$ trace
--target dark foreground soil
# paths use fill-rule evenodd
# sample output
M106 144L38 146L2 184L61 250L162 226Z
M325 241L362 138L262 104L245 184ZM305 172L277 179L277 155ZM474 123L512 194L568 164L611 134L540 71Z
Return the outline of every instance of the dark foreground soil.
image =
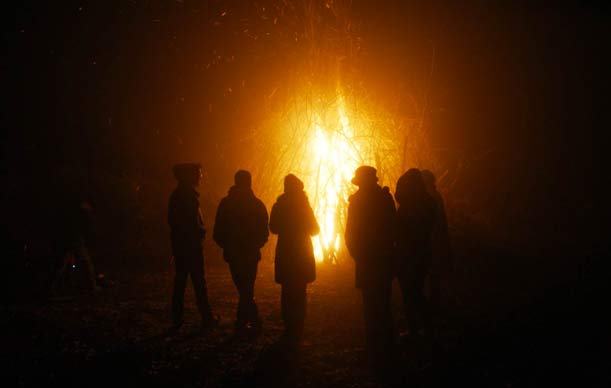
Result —
M263 258L256 286L256 298L264 323L260 334L235 334L233 326L237 296L226 266L219 260L207 264L207 276L211 305L222 318L220 329L210 332L201 332L190 285L186 297L186 324L177 335L167 336L172 272L114 274L115 286L92 295L83 293L71 297L22 302L3 307L0 352L4 386L124 386L130 384L149 386L194 386L217 387L241 386L368 387L389 385L406 386L475 386L508 387L570 385L577 386L611 386L608 327L592 312L601 300L599 289L590 287L554 288L530 298L518 297L529 292L527 283L509 286L498 276L480 271L475 274L465 267L450 279L456 290L445 293L445 312L439 321L439 334L436 339L402 337L398 364L384 377L375 376L368 371L363 348L363 327L360 295L353 286L353 268L351 264L318 267L318 280L309 287L305 340L296 354L283 352L277 343L282 330L279 302L279 286L274 283L270 258ZM400 295L395 284L393 303L398 337L404 326Z

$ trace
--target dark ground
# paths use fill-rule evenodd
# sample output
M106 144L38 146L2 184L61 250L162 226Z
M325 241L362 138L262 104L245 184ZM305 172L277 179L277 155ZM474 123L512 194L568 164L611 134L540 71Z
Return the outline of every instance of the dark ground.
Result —
M260 336L235 336L232 328L237 298L227 267L217 257L211 257L207 266L210 299L216 313L223 317L220 329L211 333L200 333L191 288L187 292L186 324L178 335L167 337L163 335L169 324L169 299L172 280L170 270L153 273L117 271L111 274L117 285L94 295L83 294L67 299L24 298L3 309L1 361L8 386L105 386L137 383L149 386L336 386L363 387L384 385L370 374L365 367L360 296L353 286L353 268L351 263L335 266L319 265L317 282L310 286L305 338L302 348L294 360L278 354L275 343L281 334L282 324L279 307L279 286L274 283L270 256L262 261L256 288L256 297L265 325ZM593 257L570 286L560 281L544 288L533 275L530 282L523 275L523 264L533 259L512 257L500 251L463 242L457 249L456 269L450 276L445 301L446 315L441 319L438 345L423 339L407 341L403 346L396 381L402 386L471 386L518 387L563 385L603 387L611 385L609 352L611 348L608 326L601 312L607 305L604 292L606 279ZM398 289L395 284L393 295L397 330L401 331L404 324Z

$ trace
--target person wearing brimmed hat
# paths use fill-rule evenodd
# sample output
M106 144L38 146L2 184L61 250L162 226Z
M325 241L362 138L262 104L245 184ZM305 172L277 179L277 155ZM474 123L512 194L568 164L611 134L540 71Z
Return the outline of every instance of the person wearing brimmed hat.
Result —
M355 262L356 287L362 291L366 337L366 346L369 360L375 369L387 367L390 363L394 344L390 301L391 297L392 265L396 217L394 201L387 187L379 187L376 169L370 166L361 166L356 169L352 183L359 187L358 191L350 196L345 236L346 245Z
M304 190L303 182L293 174L288 174L284 180L284 193L279 196L271 211L269 227L271 232L278 235L275 258L275 281L281 285L281 308L285 331L283 338L290 344L297 344L302 337L306 312L307 284L312 282L316 279L315 266L315 259L311 237L319 233L319 226Z
M183 323L184 299L187 277L190 275L194 290L198 309L202 318L202 327L206 329L218 326L219 318L213 316L208 300L204 269L203 242L206 233L204 226L199 204L199 194L196 189L201 180L201 165L194 163L182 163L174 166L172 170L178 182L177 187L170 196L168 208L168 220L171 230L172 251L176 269L172 302L173 331L178 330Z
M230 188L227 196L222 199L217 209L214 226L213 239L223 250L223 258L229 265L232 278L239 294L239 300L235 325L238 330L249 328L259 329L261 325L257 306L254 300L254 288L257 272L258 263L261 258L260 250L268 240L268 215L265 205L254 194L251 188L251 174L244 170L238 170L234 176L234 185Z

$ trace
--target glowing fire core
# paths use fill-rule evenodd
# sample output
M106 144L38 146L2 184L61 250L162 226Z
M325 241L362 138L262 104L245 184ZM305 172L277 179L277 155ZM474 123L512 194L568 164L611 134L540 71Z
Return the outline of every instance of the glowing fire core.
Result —
M357 188L351 182L355 169L361 165L372 165L378 170L379 183L394 182L398 178L397 173L401 171L404 156L405 122L391 114L352 90L348 94L340 88L333 90L308 86L302 89L294 88L289 98L274 110L275 114L262 124L254 139L266 139L259 142L257 152L261 157L253 167L261 181L281 182L287 173L292 173L302 179L321 232L313 238L314 251L317 262L336 262L344 249L344 235L349 197ZM268 192L261 194L272 202L277 194L277 184L270 184Z
M310 165L308 170L313 172L305 178L306 188L310 193L313 209L320 226L320 234L313 239L316 259L320 261L335 262L342 238L348 197L352 189L350 181L355 169L359 163L359 146L352 141L354 134L342 100L340 99L337 108L337 115L333 115L336 120L328 120L324 123L320 116L316 116L311 124L309 132L311 136L308 148L312 153L306 157Z

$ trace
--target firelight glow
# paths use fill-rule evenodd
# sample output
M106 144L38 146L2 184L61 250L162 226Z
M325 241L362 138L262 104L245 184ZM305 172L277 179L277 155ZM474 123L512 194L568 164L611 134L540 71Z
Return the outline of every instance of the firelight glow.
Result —
M310 193L313 209L320 226L320 234L313 238L316 260L335 262L342 236L348 197L353 188L350 182L355 169L359 164L359 146L351 141L354 137L354 132L350 124L342 98L338 98L336 118L330 122L324 123L320 116L316 116L312 123L310 145L311 153L307 159L310 165L308 170L315 172L305 177L305 186Z
M338 262L346 258L344 238L349 196L358 189L350 182L358 165L369 165L375 167L378 172L379 184L391 186L398 179L405 165L418 165L418 159L426 160L424 142L418 137L419 131L414 131L417 122L393 114L377 104L358 88L329 87L306 84L302 87L294 86L286 98L274 104L268 119L262 122L249 139L253 139L253 154L244 163L253 173L253 181L259 182L261 197L266 203L273 204L286 174L292 173L301 179L320 227L320 233L312 238L316 262Z

